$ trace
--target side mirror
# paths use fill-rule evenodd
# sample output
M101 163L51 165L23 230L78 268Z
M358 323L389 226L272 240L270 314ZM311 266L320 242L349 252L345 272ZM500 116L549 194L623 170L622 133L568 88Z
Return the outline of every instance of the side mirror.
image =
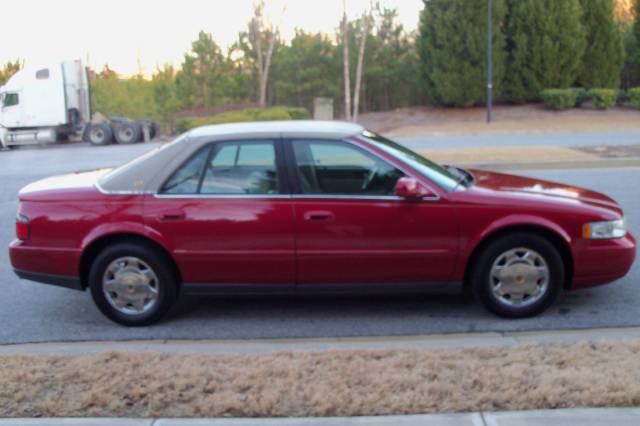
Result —
M410 177L403 177L398 180L395 187L395 191L396 195L403 198L412 199L418 199L426 197L434 197L437 195L424 186L414 178Z

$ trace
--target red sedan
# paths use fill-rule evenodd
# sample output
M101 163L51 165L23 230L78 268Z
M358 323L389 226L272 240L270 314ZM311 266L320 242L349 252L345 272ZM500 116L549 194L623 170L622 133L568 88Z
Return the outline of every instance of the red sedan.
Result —
M635 239L626 231L621 207L609 197L589 190L511 175L439 166L396 143L351 124L314 122L273 122L223 125L198 128L120 168L48 178L22 188L16 224L17 238L10 246L11 263L20 278L82 290L89 289L98 308L111 319L124 325L146 325L160 320L182 292L202 294L262 294L271 293L420 291L433 284L464 284L490 311L508 318L529 317L549 308L559 292L608 283L626 275L635 259Z

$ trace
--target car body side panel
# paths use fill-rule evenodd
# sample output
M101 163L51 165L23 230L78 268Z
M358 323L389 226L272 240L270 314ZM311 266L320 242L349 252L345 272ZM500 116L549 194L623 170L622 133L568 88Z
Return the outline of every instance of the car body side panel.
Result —
M293 212L289 197L260 198L208 197L159 197L148 194L145 198L145 225L164 237L186 283L227 284L291 284L295 283Z
M144 234L142 227L142 200L134 196L109 196L101 194L96 189L88 190L84 189L77 192L77 200L72 202L64 201L22 201L18 211L30 219L30 238L26 241L14 241L11 246L10 253L14 268L28 271L55 275L78 276L80 261L83 251L92 241L109 233L122 233L127 232Z
M299 284L400 283L444 283L452 280L459 250L459 231L458 220L453 207L443 199L435 201L379 200L300 199L294 201L295 207L297 238L297 267ZM307 219L315 211L332 213L332 220L316 222Z
M580 209L569 209L562 205L533 205L513 198L507 205L506 200L489 197L472 189L466 193L459 193L452 195L456 202L461 221L462 250L456 270L456 279L463 279L471 255L482 242L499 232L510 228L529 227L545 230L552 233L565 242L571 253L572 260L573 280L572 289L580 288L610 282L625 275L631 266L635 257L635 239L629 234L622 239L602 240L585 240L582 236L582 224L603 219L600 206Z

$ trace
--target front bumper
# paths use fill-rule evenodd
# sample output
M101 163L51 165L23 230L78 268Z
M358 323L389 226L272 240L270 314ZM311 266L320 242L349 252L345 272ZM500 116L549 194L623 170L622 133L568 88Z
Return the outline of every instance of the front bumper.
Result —
M606 284L624 277L630 270L636 258L636 241L632 234L627 233L625 237L616 239L604 240L582 240L578 247L574 247L574 273L572 289L586 288Z

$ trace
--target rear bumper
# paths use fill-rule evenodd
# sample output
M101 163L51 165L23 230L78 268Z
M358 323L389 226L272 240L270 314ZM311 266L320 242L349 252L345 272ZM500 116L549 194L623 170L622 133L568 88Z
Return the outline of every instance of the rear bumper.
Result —
M41 273L24 271L15 268L14 271L19 278L37 282L82 291L84 290L79 277L56 275Z
M79 290L83 290L78 271L78 267L80 255L80 250L40 247L35 247L19 240L15 240L10 244L9 249L10 260L16 274L21 278L33 281Z
M574 275L572 289L586 288L606 284L621 278L625 276L631 268L636 258L636 240L629 232L625 237L617 239L594 241L586 241L579 249L574 252Z

